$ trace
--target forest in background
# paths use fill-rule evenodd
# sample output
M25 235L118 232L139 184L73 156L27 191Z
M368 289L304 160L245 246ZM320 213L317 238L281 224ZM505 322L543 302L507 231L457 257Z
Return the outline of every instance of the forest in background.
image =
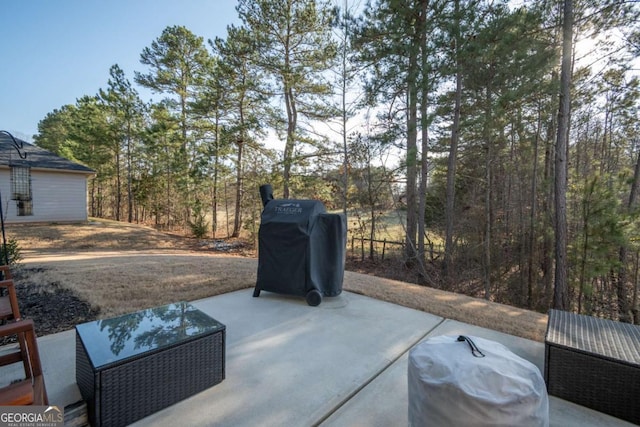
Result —
M381 218L392 210L403 212L403 266L417 273L423 285L457 291L462 283L476 281L487 299L541 311L553 307L640 324L640 242L638 238L638 198L640 139L639 108L640 3L636 1L594 0L534 0L528 1L450 0L238 0L239 26L228 25L226 37L206 41L183 26L169 26L140 53L140 69L128 77L116 62L105 74L105 87L50 112L39 124L35 144L95 169L96 175L89 183L89 215L152 225L164 229L185 228L196 236L256 238L262 206L257 187L270 182L277 197L321 199L329 209L347 212L350 236L369 239L368 258L377 258L374 242L383 231ZM143 102L136 88L148 88L161 97L160 102ZM433 258L433 236L444 242L442 256ZM274 149L269 140L278 140L284 149Z

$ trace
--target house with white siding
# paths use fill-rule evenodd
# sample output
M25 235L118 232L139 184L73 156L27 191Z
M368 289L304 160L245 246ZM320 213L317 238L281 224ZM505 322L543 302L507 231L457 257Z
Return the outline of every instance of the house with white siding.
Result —
M14 223L45 222L79 222L88 220L87 197L87 180L96 173L87 167L56 155L48 151L19 139L12 139L8 134L0 133L0 194L4 219L6 224Z

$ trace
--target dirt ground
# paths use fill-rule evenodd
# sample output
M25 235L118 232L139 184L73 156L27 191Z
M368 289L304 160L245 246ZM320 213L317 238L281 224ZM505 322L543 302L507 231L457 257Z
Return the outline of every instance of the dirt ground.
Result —
M193 239L162 233L148 227L95 219L86 224L8 225L6 234L18 241L22 256L21 267L16 270L16 282L23 316L34 318L40 336L72 328L75 324L98 318L103 318L177 301L190 301L236 290L253 287L256 279L257 259L239 243ZM543 341L547 320L546 315L439 290L363 274L347 271L342 289L453 319L538 341Z

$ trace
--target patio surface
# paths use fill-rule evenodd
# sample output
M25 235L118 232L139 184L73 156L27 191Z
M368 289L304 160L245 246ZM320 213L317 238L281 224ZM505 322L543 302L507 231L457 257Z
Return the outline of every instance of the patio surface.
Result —
M543 372L544 344L461 323L345 291L339 297L325 298L319 307L309 307L303 299L262 292L259 298L252 298L252 288L192 302L194 306L226 325L226 378L222 383L136 422L135 426L368 426L407 426L407 365L409 349L427 337L439 335L473 335L500 342L522 357L531 361ZM72 331L42 337L38 340L51 405L67 406L81 400L75 381L75 337ZM550 426L628 426L632 424L550 396Z

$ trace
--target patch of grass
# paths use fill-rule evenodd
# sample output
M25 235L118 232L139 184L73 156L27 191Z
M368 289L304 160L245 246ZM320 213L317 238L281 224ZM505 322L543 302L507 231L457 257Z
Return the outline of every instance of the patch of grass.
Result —
M90 303L91 307L100 312L100 318L109 317L178 301L192 301L236 290L247 288L255 285L257 266L255 259L214 256L206 253L174 254L107 255L97 254L56 261L54 257L28 263L31 271L27 279L45 289L51 284L58 284L62 287L71 291L81 299Z
M381 213L376 220L376 240L382 241L373 243L375 253L380 257L384 251L385 255L395 252L398 256L402 257L402 246L399 244L404 244L406 231L406 212L403 210L388 210ZM348 240L349 250L353 249L354 254L361 252L361 245L364 244L364 250L368 255L369 247L369 242L366 240L363 242L359 241L363 236L363 233L353 229L359 225L357 219L349 219L350 226L355 227L348 230ZM427 239L426 244L432 246L436 252L441 251L444 246L444 240L443 236L427 230ZM364 238L368 239L369 233L368 229L364 234ZM368 221L364 227L370 227ZM381 243L386 240L387 243Z
M46 289L56 287L69 290L104 318L179 301L191 301L254 286L257 274L257 259L227 256L209 252L194 252L189 244L190 240L160 233L148 227L100 221L93 224L32 225L12 228L25 252L23 264L31 271L25 279ZM546 315L488 302L448 292L438 291L422 286L348 272L345 276L344 289L453 319L532 339L539 339L544 330ZM53 305L49 299L44 302L65 312L65 304ZM48 313L48 317L55 318L56 314ZM91 251L81 245L91 245ZM369 268L363 273L372 273ZM179 250L180 246L190 250ZM51 239L55 234L59 239Z

